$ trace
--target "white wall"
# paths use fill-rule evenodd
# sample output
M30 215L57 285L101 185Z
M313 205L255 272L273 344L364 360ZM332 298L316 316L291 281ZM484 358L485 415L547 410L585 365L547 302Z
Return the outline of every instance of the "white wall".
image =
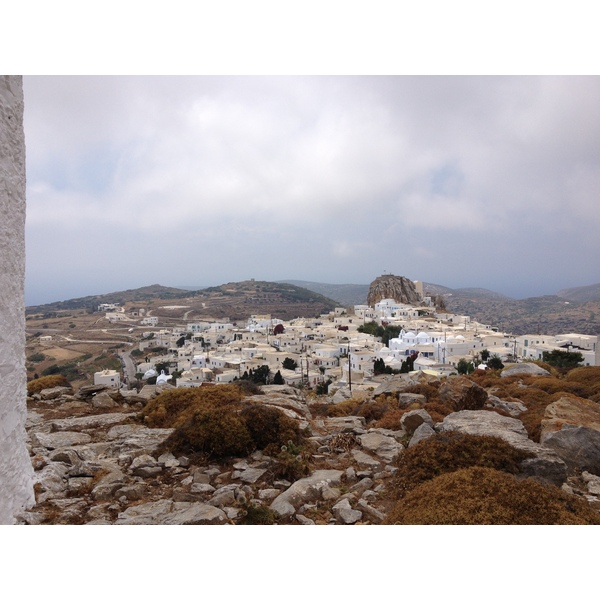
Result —
M26 446L25 422L26 418L25 324L24 284L25 264L25 148L23 124L23 97L22 78L18 76L0 76L0 205L2 209L2 218L0 222L0 524L13 524L15 513L24 508L31 508L35 501L33 486L33 470Z

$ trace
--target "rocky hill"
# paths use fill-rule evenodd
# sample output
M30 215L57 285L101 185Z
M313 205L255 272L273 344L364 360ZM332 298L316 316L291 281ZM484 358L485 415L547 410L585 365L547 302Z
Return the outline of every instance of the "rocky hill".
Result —
M389 298L401 303L413 305L419 305L421 300L417 291L414 283L410 280L402 276L388 275L383 275L376 278L370 285L367 300L367 304L372 307L378 302L383 299Z
M168 385L121 392L93 386L74 392L68 387L44 387L41 379L31 384L27 423L28 445L35 472L36 506L18 516L18 522L33 524L359 524L403 523L510 524L600 523L600 432L598 368L588 366L560 376L531 363L495 372L437 380L421 373L378 377L370 390L319 396L286 386L242 387L229 385L176 391Z
M556 293L557 296L566 300L577 302L579 303L596 302L600 301L600 284L571 288L561 290Z

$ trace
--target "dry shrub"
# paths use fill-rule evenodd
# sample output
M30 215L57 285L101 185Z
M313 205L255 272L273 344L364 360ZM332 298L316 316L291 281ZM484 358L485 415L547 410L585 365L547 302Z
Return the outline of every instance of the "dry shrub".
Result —
M409 393L420 394L424 396L429 401L437 401L439 397L439 390L441 383L439 380L434 382L426 383L418 383L410 386L404 389L402 393Z
M519 464L531 455L527 452L515 448L500 438L492 436L471 435L458 432L445 432L428 438L409 448L400 454L396 462L398 469L391 481L390 487L394 499L400 499L407 493L421 484L442 474L473 466L496 469L516 474L520 472Z
M565 380L574 383L584 386L587 395L584 396L597 402L600 397L600 366L596 367L581 367L573 369L565 376Z
M204 410L193 411L184 422L176 428L163 444L163 448L175 452L202 452L214 457L220 458L228 456L245 456L253 450L253 441L243 418L229 406Z
M396 504L386 519L385 524L483 525L488 524L507 525L512 524L527 525L582 524L586 525L600 524L600 515L583 500L553 487L544 485L531 479L517 480L514 476L494 469L479 467L472 467L441 475L417 487Z
M261 449L265 449L271 446L275 446L279 449L282 445L287 444L291 441L295 444L299 444L301 436L298 423L278 409L260 404L252 404L243 408L240 414L245 422L256 448Z
M41 377L27 382L27 394L31 396L38 393L43 390L55 387L72 387L64 375L58 374Z
M541 377L531 383L531 386L544 391L549 394L553 394L559 392L567 392L582 397L588 397L590 394L587 386L581 383L574 381L568 381L565 379L559 379L552 377Z
M342 402L338 404L328 406L327 412L327 416L331 418L336 417L343 417L352 415L354 411L359 404L359 401L351 399Z
M406 410L397 408L395 409L390 409L384 413L382 417L377 420L374 424L374 427L387 429L392 430L398 430L402 429L401 419Z
M149 427L172 427L176 429L163 444L163 448L175 452L202 452L214 457L237 456L244 456L256 449L263 449L272 444L278 449L281 445L290 441L299 442L300 434L298 423L277 409L259 404L243 405L244 392L241 387L234 385L221 385L206 387L168 390L151 400L141 412L141 417Z
M165 391L149 401L139 415L149 427L175 427L187 420L189 416L186 412L213 408L221 406L234 404L238 405L244 395L240 387L228 384L224 385L191 388L181 388Z
M420 407L421 408L425 409L435 423L439 423L443 421L446 416L454 412L451 406L442 403L437 401L428 402Z

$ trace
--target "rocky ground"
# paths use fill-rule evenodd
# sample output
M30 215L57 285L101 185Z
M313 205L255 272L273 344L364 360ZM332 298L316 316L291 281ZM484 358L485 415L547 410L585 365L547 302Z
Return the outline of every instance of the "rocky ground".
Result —
M441 431L459 430L468 433L491 433L534 453L529 461L525 472L585 498L596 507L600 496L600 464L595 435L600 433L592 428L582 464L574 465L563 438L553 445L531 442L520 420L508 415L525 409L517 402L505 402L460 376L444 392L444 399L455 408L442 422L435 423L423 407L405 412L400 430L369 427L362 416L323 417L322 403L341 403L345 394L323 399L307 398L302 391L285 386L264 386L265 394L250 399L276 407L308 429L310 454L300 457L310 465L310 474L294 482L278 477L274 458L259 451L246 458L214 461L200 454L176 455L159 451L159 446L173 430L146 427L138 417L140 409L161 390L146 385L141 391L113 392L97 385L84 388L74 394L69 388L51 388L30 398L27 425L30 452L35 472L36 506L17 517L20 524L271 524L381 524L391 507L386 490L396 469L393 462L405 448ZM425 398L401 391L420 377L416 374L382 377L370 395L396 394L399 406L417 407ZM558 411L557 418L564 420L566 413Z

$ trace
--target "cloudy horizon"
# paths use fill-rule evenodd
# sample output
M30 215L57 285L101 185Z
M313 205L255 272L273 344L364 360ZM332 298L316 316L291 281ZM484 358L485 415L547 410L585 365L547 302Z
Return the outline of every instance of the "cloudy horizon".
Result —
M25 130L27 155L26 302L27 306L157 284L169 286L207 286L248 279L367 284L385 271L449 287L483 287L517 298L552 294L563 288L599 284L600 218L600 78L596 76L24 76Z

